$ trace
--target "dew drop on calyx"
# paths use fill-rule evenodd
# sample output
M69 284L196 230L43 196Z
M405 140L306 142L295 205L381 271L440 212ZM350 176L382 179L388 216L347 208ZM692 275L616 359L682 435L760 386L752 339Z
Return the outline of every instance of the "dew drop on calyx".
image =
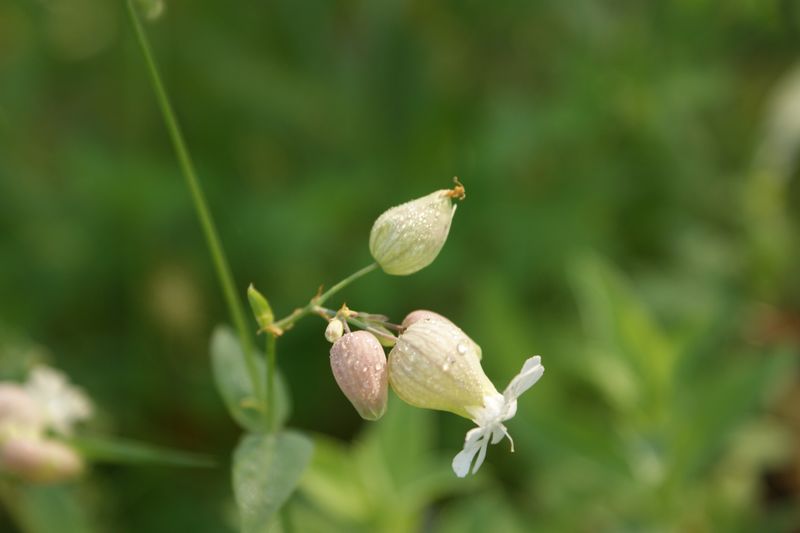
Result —
M466 354L467 350L467 346L465 342L463 341L462 341L457 344L457 349L458 353L462 355Z

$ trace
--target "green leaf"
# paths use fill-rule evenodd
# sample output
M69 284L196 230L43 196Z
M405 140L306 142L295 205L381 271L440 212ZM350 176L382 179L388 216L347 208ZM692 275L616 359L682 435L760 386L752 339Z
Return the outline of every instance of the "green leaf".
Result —
M609 358L617 358L620 365L615 365L618 380L607 382L600 380L594 383L615 404L623 407L625 401L632 409L650 409L663 402L672 380L678 350L622 275L599 257L589 256L575 262L572 269L572 279L582 319L595 351L601 351ZM623 382L628 389L623 397L609 389ZM595 368L586 377L598 376ZM641 383L638 393L631 385Z
M228 326L219 326L213 331L210 349L213 373L217 388L231 415L243 429L258 433L269 432L263 405L259 402L253 390L251 378L248 373L243 352L237 338ZM276 373L275 385L276 417L277 426L282 428L290 413L290 406L288 390L280 373ZM257 354L257 369L260 380L266 381L266 366L262 355Z
M8 506L11 513L24 532L31 533L89 533L94 530L91 526L90 516L87 515L86 502L80 501L72 485L39 486L20 484L12 487L3 485L3 503Z
M313 444L309 438L297 432L285 431L274 434L245 434L234 452L233 465L233 485L235 498L240 512L243 533L261 533L267 530L276 513L288 499L297 486L312 456Z
M512 507L496 493L486 493L476 497L459 500L445 507L437 518L434 529L441 533L483 533L489 531L501 531L505 533L520 533L531 530L532 524L525 525Z
M370 498L358 475L354 475L357 468L350 449L343 443L329 437L319 435L314 437L315 449L313 459L302 481L302 492L317 506L332 516L351 522L364 522L368 520L370 509Z
M158 447L147 444L125 439L103 437L82 436L69 439L69 444L76 448L88 461L133 464L147 464L189 467L214 467L214 461L209 457L204 455Z
M376 445L380 448L386 467L392 478L394 485L401 486L411 482L430 470L435 444L433 412L413 407L391 395L389 399L389 408L379 424L368 426L366 441L377 439ZM411 434L415 438L407 438ZM454 475L453 479L459 480Z
M734 354L726 356L725 364L720 364L713 375L701 375L693 382L686 385L683 394L677 394L674 410L678 413L672 435L676 442L676 462L675 473L702 474L720 455L735 429L751 418L765 398L784 388L788 376L795 376L798 365L797 355L792 352L775 352L766 354Z

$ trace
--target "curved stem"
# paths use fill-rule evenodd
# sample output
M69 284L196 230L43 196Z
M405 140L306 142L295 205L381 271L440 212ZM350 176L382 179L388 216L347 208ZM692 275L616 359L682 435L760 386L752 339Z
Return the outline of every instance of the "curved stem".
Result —
M332 296L355 280L374 270L379 266L374 262L369 265L357 271L334 285L328 290L318 297L314 299L314 305L322 305Z
M261 381L258 377L254 348L247 327L242 302L238 297L229 265L203 191L196 175L190 155L160 75L145 32L140 21L132 0L127 0L127 7L134 30L149 73L152 86L177 157L183 175L192 197L196 213L201 224L204 235L228 308L230 315L238 334L254 390L258 398L263 399Z
M296 310L286 317L277 321L273 324L277 332L282 332L287 330L294 326L297 321L314 311L332 296L354 281L374 270L379 266L376 262L371 264L355 272L334 285L329 289L323 293L315 297L305 306Z

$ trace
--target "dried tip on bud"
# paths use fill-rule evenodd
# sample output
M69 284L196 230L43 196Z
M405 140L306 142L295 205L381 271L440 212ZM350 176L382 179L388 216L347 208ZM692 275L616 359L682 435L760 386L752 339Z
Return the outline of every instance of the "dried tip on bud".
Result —
M369 420L377 420L385 413L387 402L387 368L386 357L380 343L371 333L364 331L357 331L344 335L334 343L330 351L331 368L336 381L342 391L358 412L362 418Z
M464 186L456 175L453 179L454 184L454 188L448 192L450 197L459 200L464 200L466 196Z
M38 438L13 438L5 442L0 450L0 470L27 482L44 484L61 482L75 478L83 472L84 464L82 458L71 448L60 442Z
M325 331L325 337L329 342L334 343L341 338L344 332L344 325L341 319L335 317L329 321Z
M248 288L247 293L248 299L253 313L261 331L263 331L273 324L274 320L274 314L266 298L251 284Z
M451 199L464 197L464 187L459 182L453 190L441 190L389 209L379 216L372 227L369 245L372 256L386 273L394 275L408 275L418 271L433 262L446 241L456 208Z

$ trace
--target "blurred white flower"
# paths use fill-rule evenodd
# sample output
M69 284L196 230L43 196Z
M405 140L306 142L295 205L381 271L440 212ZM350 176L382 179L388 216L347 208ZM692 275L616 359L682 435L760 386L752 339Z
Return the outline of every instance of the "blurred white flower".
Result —
M15 383L3 382L0 385L0 443L9 437L22 435L33 436L40 435L44 431L45 421L44 413L39 403L29 395L25 388Z
M84 462L80 455L70 447L65 444L55 440L33 437L15 437L5 442L0 449L0 467L3 471L28 482L35 483L55 483L65 481L77 477L84 470Z
M770 173L771 178L783 181L791 177L797 167L798 155L800 148L800 65L797 65L780 80L771 96L765 123L763 138L756 152L755 163L756 169Z
M48 427L58 434L67 435L71 434L73 426L78 422L88 418L92 412L91 402L82 390L70 384L64 374L48 366L40 365L33 369L25 386L27 393L40 405L45 417L45 422Z

